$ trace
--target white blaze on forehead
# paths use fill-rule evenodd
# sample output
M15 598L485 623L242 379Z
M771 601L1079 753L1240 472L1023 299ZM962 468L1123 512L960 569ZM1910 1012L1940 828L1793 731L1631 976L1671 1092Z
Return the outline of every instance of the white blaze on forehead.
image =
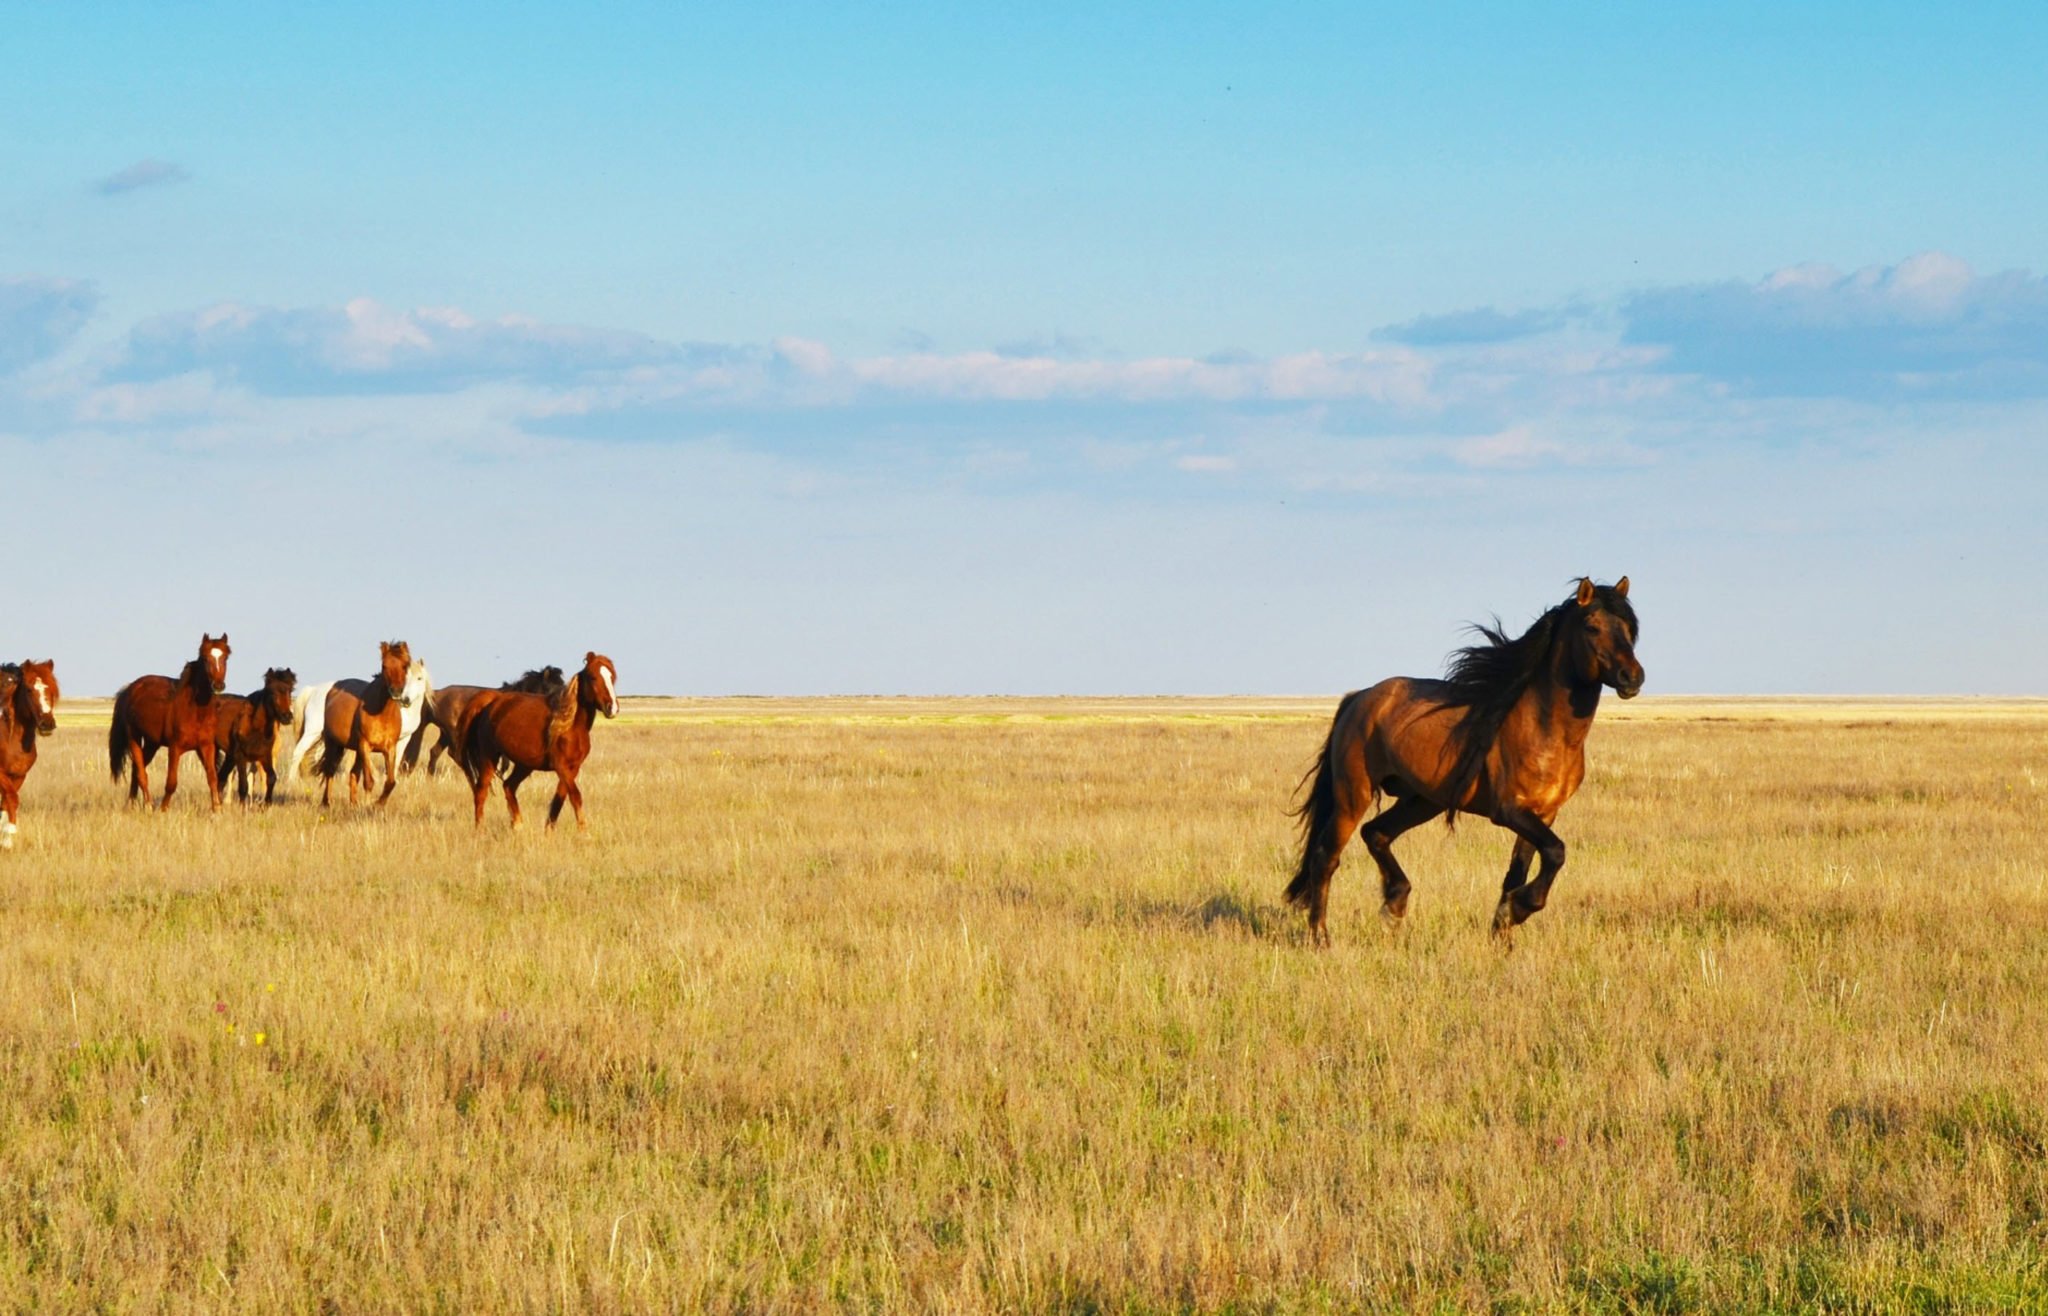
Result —
M51 702L49 698L47 684L39 678L32 682L32 687L35 692L37 700L41 710L46 713L51 711Z
M215 661L221 661L224 656L222 650L219 646L213 646L210 650L211 655Z
M598 676L608 700L615 706L617 699L613 686L613 673L608 665L600 664L598 668Z

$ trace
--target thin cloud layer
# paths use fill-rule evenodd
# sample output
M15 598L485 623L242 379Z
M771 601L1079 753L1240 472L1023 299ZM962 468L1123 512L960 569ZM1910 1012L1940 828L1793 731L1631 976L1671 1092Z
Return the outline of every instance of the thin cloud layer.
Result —
M338 308L272 309L223 304L198 312L157 317L133 328L108 377L129 382L205 371L259 393L291 395L442 392L484 383L510 381L567 384L595 375L684 362L706 350L667 344L630 332L548 324L515 315L482 321L455 309L397 310L363 297Z
M1926 252L1899 263L1846 273L1821 263L1788 267L1754 283L1730 282L1641 291L1622 303L1626 341L1667 348L1664 368L1719 380L1759 394L1876 399L1905 395L2040 396L2048 392L2048 280L2019 270L1980 276L1967 263L1943 252Z
M11 373L53 354L70 341L89 319L99 300L91 284L69 279L24 277L0 279L0 375Z
M94 182L91 189L103 196L117 196L144 189L172 185L186 181L191 176L183 167L175 163L152 158L145 158Z

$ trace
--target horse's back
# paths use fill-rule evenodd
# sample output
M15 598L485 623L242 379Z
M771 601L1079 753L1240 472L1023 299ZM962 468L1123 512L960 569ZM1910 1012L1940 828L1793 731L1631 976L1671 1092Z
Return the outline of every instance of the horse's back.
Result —
M114 718L131 733L161 741L167 733L169 708L175 694L175 681L170 677L152 674L137 678L116 693Z
M472 698L464 720L472 727L472 734L486 737L489 748L529 768L540 768L547 760L547 728L553 710L543 696L522 692L485 690Z
M1446 683L1434 679L1393 676L1350 697L1340 717L1348 720L1348 726L1340 727L1349 743L1355 744L1363 768L1372 782L1397 794L1433 796L1455 760L1452 741L1457 723L1457 711L1448 701Z
M230 750L238 733L243 729L251 706L250 700L243 696L224 693L214 696L215 712L215 743L220 750Z

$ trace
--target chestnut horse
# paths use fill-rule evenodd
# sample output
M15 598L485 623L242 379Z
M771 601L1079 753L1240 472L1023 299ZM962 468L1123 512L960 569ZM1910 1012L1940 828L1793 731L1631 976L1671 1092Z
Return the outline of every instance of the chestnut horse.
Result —
M52 660L0 666L0 815L0 849L12 848L18 828L19 792L26 776L37 760L37 738L55 732L54 710L60 694Z
M290 726L296 675L289 668L266 670L263 687L247 696L221 694L216 715L216 745L219 756L217 771L223 778L232 770L235 778L237 799L244 804L250 799L249 784L251 769L260 769L265 776L264 804L273 802L277 775L274 764L276 735L280 725Z
M466 685L452 685L434 689L426 700L419 726L410 736L402 763L404 771L409 772L415 768L429 726L438 731L437 742L428 757L427 770L430 777L437 773L440 757L447 752L459 765L458 734L463 714L474 697L486 692L490 687ZM501 684L497 690L538 694L552 700L566 685L561 669L552 665L526 671L518 680Z
M1645 674L1633 651L1639 627L1625 576L1609 587L1581 578L1572 596L1544 613L1521 637L1510 640L1499 627L1477 627L1485 642L1457 650L1442 681L1396 677L1344 696L1299 806L1304 853L1286 898L1307 910L1312 941L1327 946L1326 910L1330 883L1350 834L1358 827L1382 877L1383 918L1393 927L1405 913L1411 883L1392 854L1391 844L1405 832L1444 813L1452 823L1459 812L1483 816L1517 837L1492 924L1495 935L1509 940L1513 928L1544 907L1567 850L1550 825L1584 779L1584 743L1605 685L1626 699L1639 693ZM1542 860L1534 882L1525 881L1532 855ZM1365 822L1383 796L1394 803Z
M504 780L504 795L514 828L522 819L515 791L535 771L552 771L559 781L548 814L547 828L554 828L565 800L573 806L580 831L588 828L576 777L590 749L590 730L599 711L609 718L617 716L616 669L610 658L590 651L583 667L553 699L524 692L484 691L471 698L459 728L460 761L473 786L476 823L481 828L490 786L502 760L512 765Z
M284 770L285 779L289 785L310 750L322 741L325 724L325 711L329 694L338 687L362 698L374 682L356 678L339 681L323 682L300 688L294 696L292 722L300 729ZM399 699L401 710L401 741L408 740L415 735L428 697L434 688L427 662L415 656L411 661L403 692Z
M355 759L349 775L351 805L358 802L358 789L366 793L376 785L369 755L382 753L387 780L375 803L382 807L396 786L395 758L403 734L404 704L412 660L408 643L403 641L381 642L379 672L358 689L353 681L337 682L325 700L323 731L324 750L318 769L323 779L322 807L328 804L332 781L344 753L354 751Z
M198 755L205 776L213 810L222 807L216 756L216 698L224 689L230 647L225 632L219 637L203 636L196 659L186 664L177 679L156 675L140 677L117 692L109 732L109 764L112 777L118 782L125 762L131 769L130 802L138 796L148 803L147 765L159 747L168 748L170 756L160 808L167 809L177 788L180 760L187 751Z

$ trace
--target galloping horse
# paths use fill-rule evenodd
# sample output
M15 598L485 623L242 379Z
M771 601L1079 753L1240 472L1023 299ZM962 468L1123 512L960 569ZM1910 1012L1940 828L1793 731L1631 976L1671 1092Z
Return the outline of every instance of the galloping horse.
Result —
M277 774L273 763L277 728L291 723L295 675L289 668L266 670L263 687L247 696L221 694L216 715L216 746L219 757L217 772L224 777L231 770L235 778L237 799L245 804L249 798L250 769L260 769L265 775L264 804L273 802Z
M447 752L459 763L458 733L464 712L475 696L488 692L489 686L452 685L435 689L427 699L418 728L410 735L402 763L403 770L409 772L414 769L429 726L439 730L437 742L429 755L427 769L429 776L436 774L441 756ZM518 680L501 684L497 690L538 694L550 700L564 688L566 683L561 669L552 665L526 671Z
M547 828L553 829L566 799L573 806L579 830L588 829L576 777L590 750L590 731L599 710L608 718L617 716L616 669L610 658L590 651L583 667L553 699L525 692L483 691L471 699L459 728L460 762L473 786L477 826L481 827L490 786L502 759L513 766L504 780L504 795L514 828L522 819L515 791L535 771L553 771L559 783L548 813Z
M355 760L349 774L351 804L358 802L358 787L366 794L375 784L369 755L382 753L387 780L375 803L382 807L396 786L395 756L401 739L406 688L412 662L409 646L404 640L381 643L379 673L356 690L357 682L338 681L325 700L323 733L324 749L318 770L323 779L322 806L327 806L332 781L344 753L354 751Z
M0 849L12 848L18 828L19 790L37 758L37 737L55 732L54 708L60 696L53 660L0 666L0 814Z
M1470 813L1487 818L1517 836L1492 925L1496 936L1509 940L1513 928L1544 907L1567 850L1550 825L1584 779L1584 745L1605 685L1627 700L1640 692L1645 672L1633 653L1638 627L1625 576L1609 587L1581 578L1572 597L1545 612L1521 637L1510 640L1499 627L1478 627L1484 642L1456 651L1443 681L1394 677L1342 699L1299 810L1304 853L1286 898L1307 910L1312 940L1327 946L1326 910L1329 886L1343 848L1363 821L1362 837L1382 875L1383 917L1392 927L1404 915L1411 884L1390 850L1399 835L1442 814ZM1395 801L1367 823L1365 817L1384 795ZM1536 879L1526 881L1531 856L1542 858Z
M294 696L291 722L299 728L295 744L286 762L285 775L288 784L311 749L323 739L328 695L338 688L348 691L360 699L367 694L373 682L356 678L349 678L338 681L324 682L300 688ZM411 662L399 701L401 712L400 736L402 741L415 735L426 703L434 688L426 661L415 656Z
M225 632L219 637L203 636L197 657L183 668L177 679L152 674L135 680L117 692L109 732L109 764L112 777L118 782L125 761L132 769L130 801L139 796L148 803L147 765L159 747L168 747L170 756L160 808L167 809L177 788L180 759L187 751L199 755L213 809L222 807L216 759L216 698L224 689L230 647Z

